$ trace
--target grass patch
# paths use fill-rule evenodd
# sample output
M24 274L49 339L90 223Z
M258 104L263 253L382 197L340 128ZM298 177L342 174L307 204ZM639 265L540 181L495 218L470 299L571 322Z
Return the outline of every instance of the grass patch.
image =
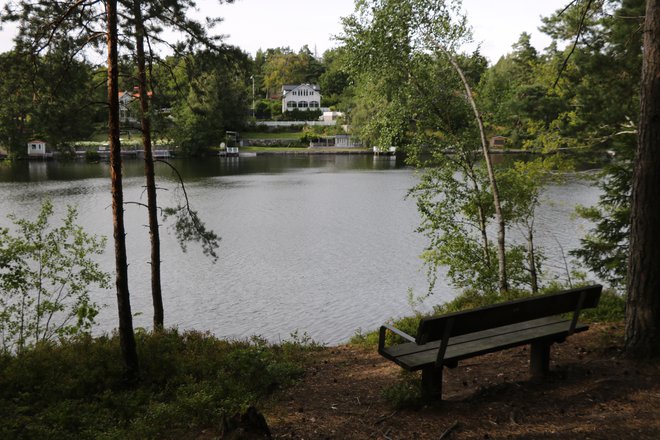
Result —
M421 385L421 381L418 374L404 371L401 374L401 379L394 384L385 388L382 392L384 398L396 409L418 408L427 402L422 393Z
M255 404L275 390L288 385L302 374L307 353L318 346L296 341L273 345L257 337L247 341L224 341L205 333L170 330L161 334L137 333L137 340L141 372L139 384L128 386L124 383L117 336L85 337L58 345L44 345L18 356L0 356L0 438L25 439L67 438L86 439L145 439L196 438L203 429L217 429L224 414L230 414Z
M276 147L254 146L248 146L246 147L241 147L240 150L242 152L252 152L256 153L261 152L297 152L304 151L308 150L308 147Z

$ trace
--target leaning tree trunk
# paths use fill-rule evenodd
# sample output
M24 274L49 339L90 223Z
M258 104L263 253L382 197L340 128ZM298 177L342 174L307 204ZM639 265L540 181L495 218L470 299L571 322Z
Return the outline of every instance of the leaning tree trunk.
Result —
M528 260L530 276L530 282L532 294L537 294L539 290L538 279L538 273L536 263L536 255L534 243L534 229L533 222L534 222L533 218L526 221L527 233L527 242Z
M441 51L445 53L454 68L458 74L465 89L466 96L473 111L479 130L481 145L493 196L493 200L496 220L498 227L497 231L498 251L498 272L499 288L500 292L505 292L509 290L506 266L505 239L505 222L502 211L499 191L485 134L482 117L474 99L471 88L463 71L453 56L442 47L437 46Z
M118 307L120 348L128 379L135 379L139 373L138 360L133 328L128 281L128 270L125 235L121 161L120 140L119 136L118 63L117 0L106 0L108 60L108 89L110 165L115 252L117 297Z
M660 189L660 0L647 0L646 7L641 92L641 104L638 143L634 164L632 191L630 247L628 270L628 293L626 314L625 347L628 354L637 357L644 357L660 355L660 205L657 200L657 194Z
M144 155L144 167L146 180L147 203L151 249L151 282L152 300L154 312L153 319L154 331L162 330L164 326L164 310L161 285L161 263L159 229L157 210L157 200L153 154L152 155L151 125L149 113L149 100L147 88L145 53L144 46L145 30L141 10L141 0L134 0L134 13L136 37L136 45L138 72L138 86L140 106L142 136Z

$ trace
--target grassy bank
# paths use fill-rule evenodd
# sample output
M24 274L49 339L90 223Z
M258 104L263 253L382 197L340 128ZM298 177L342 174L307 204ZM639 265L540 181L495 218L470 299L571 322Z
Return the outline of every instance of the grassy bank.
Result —
M241 132L241 138L249 140L252 139L261 139L294 140L300 140L302 133L300 130L295 132Z
M306 154L310 155L319 154L374 154L371 150L366 149L350 148L324 147L316 147L312 148L306 147L273 147L251 146L241 147L240 151L244 153L247 152L267 155L271 154L275 155L280 154Z
M141 374L139 383L132 385L124 384L117 337L83 338L58 345L41 346L18 356L0 356L0 439L25 439L68 438L85 439L136 439L197 438L203 430L217 431L225 414L231 414L255 404L278 388L288 385L302 374L307 354L315 346L293 342L271 345L259 339L249 341L224 341L202 333L169 331L162 334L139 333L137 337Z

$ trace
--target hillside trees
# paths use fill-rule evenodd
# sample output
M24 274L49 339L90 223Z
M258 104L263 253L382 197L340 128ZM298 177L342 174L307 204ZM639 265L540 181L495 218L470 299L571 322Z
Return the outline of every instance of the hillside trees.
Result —
M262 67L261 73L263 80L263 86L267 97L279 94L283 85L288 84L313 83L317 81L323 70L321 63L316 59L307 46L303 46L298 53L293 52L289 47L269 49L266 51Z
M34 54L18 49L0 55L0 68L3 74L0 84L0 143L6 146L13 156L25 156L27 141L37 138L45 140L52 149L67 152L71 149L71 142L88 136L92 130L93 106L88 97L95 84L90 65L75 58L75 49L63 44L47 54Z
M175 78L173 82L181 87L174 94L180 94L173 104L171 114L173 123L170 129L170 135L187 155L200 155L210 146L218 146L222 141L226 130L238 131L244 127L249 113L249 97L245 85L249 76L249 66L247 57L240 49L227 47L218 52L201 51L179 58L173 70Z
M30 68L26 57L14 51L5 53L0 55L0 68L4 74L0 85L0 142L7 147L9 153L18 154L25 150L25 145L31 135L31 130L29 124L29 116L32 100L29 92L29 77L28 72Z
M323 73L319 76L318 81L320 87L323 94L323 103L324 107L338 106L344 110L348 110L346 99L350 97L348 89L350 85L350 77L345 65L346 52L344 47L341 47L327 50L323 55L322 62L324 69Z

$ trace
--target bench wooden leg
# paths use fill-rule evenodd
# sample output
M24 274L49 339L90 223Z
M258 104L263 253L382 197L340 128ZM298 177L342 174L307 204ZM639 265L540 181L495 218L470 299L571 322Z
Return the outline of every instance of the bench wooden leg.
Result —
M442 379L443 367L428 366L422 369L422 393L425 398L432 398L440 400L442 393Z
M530 372L533 377L538 378L545 376L549 371L550 349L552 343L550 342L539 341L531 344Z

